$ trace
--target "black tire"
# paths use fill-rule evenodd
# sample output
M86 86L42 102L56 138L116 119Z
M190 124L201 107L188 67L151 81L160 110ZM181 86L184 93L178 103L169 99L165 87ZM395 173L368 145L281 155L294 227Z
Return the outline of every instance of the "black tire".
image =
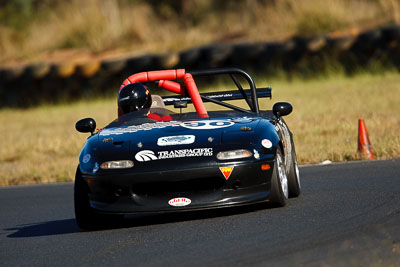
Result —
M280 148L278 148L276 154L271 180L271 184L270 201L271 203L281 207L285 206L287 204L288 196L288 189L287 178L284 167L283 160L283 156ZM282 187L282 181L285 182L286 180L286 186L284 183ZM284 193L284 189L282 188L286 188L286 193Z
M103 61L101 64L101 70L102 70L104 74L108 74L111 75L120 73L126 66L127 62L127 60L126 58L122 58L122 59L111 60Z
M290 198L299 196L301 191L301 186L300 181L299 172L296 154L293 148L292 153L292 160L288 175L287 176L288 182L289 196Z
M115 223L119 222L123 217L122 215L104 214L100 214L96 213L94 209L90 206L89 199L89 188L87 184L82 177L80 170L78 165L75 178L74 191L74 201L75 215L76 221L78 225L81 229L87 230L91 230L102 229L109 227Z
M86 230L90 230L95 228L96 224L96 215L93 210L90 206L89 201L89 189L87 183L83 179L78 165L75 178L74 191L74 201L75 215L76 221L79 227Z

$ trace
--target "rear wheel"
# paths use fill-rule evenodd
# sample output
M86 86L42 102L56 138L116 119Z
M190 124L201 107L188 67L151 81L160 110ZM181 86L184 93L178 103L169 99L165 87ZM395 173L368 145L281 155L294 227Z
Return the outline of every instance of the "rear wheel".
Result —
M286 205L288 198L289 191L288 188L288 179L285 170L282 153L279 147L276 153L275 163L271 179L271 184L270 201L275 204L282 207Z
M94 210L90 205L89 198L89 188L87 184L82 177L80 170L78 165L75 178L74 191L74 204L76 221L79 227L86 230L92 230L102 228L109 226L112 222L116 222L123 217L119 215L97 214Z
M287 176L288 180L289 196L290 197L297 197L300 195L301 189L299 170L295 151L293 149L292 152L292 160L288 175Z

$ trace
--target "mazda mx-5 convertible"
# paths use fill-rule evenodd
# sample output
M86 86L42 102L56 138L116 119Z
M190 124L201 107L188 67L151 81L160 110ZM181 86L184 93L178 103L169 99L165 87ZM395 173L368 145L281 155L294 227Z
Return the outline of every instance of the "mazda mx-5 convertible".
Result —
M76 219L79 226L84 229L90 229L126 214L152 212L171 212L228 207L264 202L273 203L278 206L285 206L289 197L297 197L300 193L300 180L292 134L282 117L292 113L292 105L285 102L274 103L272 110L260 110L259 101L271 98L271 88L256 88L254 81L246 71L232 68L189 71L182 69L142 72L129 76L121 86L118 98L118 118L105 127L97 130L95 121L89 117L76 122L76 130L90 134L80 154L75 180L74 197ZM232 90L221 91L217 90L199 93L197 79L214 80L222 76L232 80ZM167 91L163 96L153 94L148 83Z

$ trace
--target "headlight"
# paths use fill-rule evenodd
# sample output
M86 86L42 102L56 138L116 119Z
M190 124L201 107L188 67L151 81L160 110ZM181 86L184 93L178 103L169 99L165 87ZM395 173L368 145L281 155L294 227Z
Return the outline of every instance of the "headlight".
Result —
M222 160L229 160L234 159L247 158L252 156L252 152L249 151L244 149L238 149L240 150L236 150L220 152L217 155L217 159Z
M117 169L130 168L134 166L134 163L130 160L123 160L119 161L110 161L102 163L100 166L101 169Z

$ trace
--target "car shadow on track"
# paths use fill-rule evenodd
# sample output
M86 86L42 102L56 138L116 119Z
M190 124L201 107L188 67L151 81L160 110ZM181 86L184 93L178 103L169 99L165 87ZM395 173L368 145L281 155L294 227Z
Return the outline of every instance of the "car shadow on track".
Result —
M17 231L9 235L6 237L13 238L33 237L44 236L48 236L66 234L73 233L81 231L80 230L75 221L75 219L64 219L66 220L49 221L29 224L19 225L13 228L8 228L3 230L10 231Z
M152 225L172 223L185 221L189 221L207 219L237 215L254 212L264 209L273 208L275 207L271 205L266 206L263 202L263 204L257 204L235 207L222 208L191 211L179 212L175 212L141 215L129 215L125 217L123 224L129 227L136 227L148 225Z
M123 228L128 228L162 224L175 223L187 221L191 221L231 216L240 215L248 213L256 212L262 210L275 208L276 206L270 204L263 203L259 204L255 204L236 207L221 208L215 209L198 210L194 211L175 212L159 213L154 213L131 215L126 215L123 220L119 221L114 224L101 227L95 230L101 230Z
M124 219L113 222L106 225L99 225L99 227L95 229L96 231L103 230L138 227L142 226L175 223L185 221L190 221L237 215L254 212L265 209L272 209L276 207L264 203L245 206L204 210L166 213L127 215ZM9 238L17 238L30 237L47 236L67 234L75 233L84 231L77 226L75 219L67 219L61 220L43 222L21 225L11 228L3 229L7 231L17 231L7 236Z

